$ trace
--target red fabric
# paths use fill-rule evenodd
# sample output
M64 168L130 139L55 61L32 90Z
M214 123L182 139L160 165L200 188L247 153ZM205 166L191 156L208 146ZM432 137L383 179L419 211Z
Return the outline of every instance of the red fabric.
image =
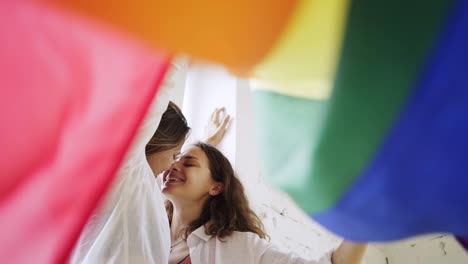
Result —
M188 256L183 260L179 263L181 264L191 264L191 262L190 255Z
M2 262L15 263L62 263L66 260L88 217L108 187L167 69L169 59L164 55L148 51L128 41L123 37L69 14L29 1L3 1L0 5L0 122L0 254Z

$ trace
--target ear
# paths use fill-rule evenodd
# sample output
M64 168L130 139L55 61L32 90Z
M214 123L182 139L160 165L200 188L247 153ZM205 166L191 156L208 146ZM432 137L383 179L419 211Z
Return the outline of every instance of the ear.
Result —
M219 194L223 191L224 185L221 183L214 183L209 192L210 195L215 196Z

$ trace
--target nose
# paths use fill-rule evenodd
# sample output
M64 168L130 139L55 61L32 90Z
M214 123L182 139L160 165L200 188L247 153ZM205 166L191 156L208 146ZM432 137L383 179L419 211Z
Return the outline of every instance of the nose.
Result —
M170 171L174 170L176 171L180 171L181 165L181 160L179 159L177 160L175 160L172 164L170 170Z
M179 162L175 161L174 161L169 169L164 172L163 177L164 182L168 176L174 171L180 171L180 167L176 164Z

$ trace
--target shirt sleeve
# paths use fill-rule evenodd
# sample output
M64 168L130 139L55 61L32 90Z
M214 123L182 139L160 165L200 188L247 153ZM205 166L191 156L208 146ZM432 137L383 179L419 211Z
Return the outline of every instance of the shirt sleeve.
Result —
M135 263L167 263L170 244L169 225L164 207L163 198L156 184L153 173L146 160L145 153L145 146L156 130L169 101L175 87L172 76L169 72L160 88L147 113L116 175L116 179L112 185L103 202L91 216L78 241L70 259L70 263L122 263L126 264Z
M255 257L254 263L265 264L269 263L270 264L328 264L332 264L331 260L331 256L333 251L328 252L320 257L321 258L317 260L305 259L292 252L286 252L281 250L273 244L265 240L260 238L256 235L252 235L249 239L251 240L252 248L252 253Z

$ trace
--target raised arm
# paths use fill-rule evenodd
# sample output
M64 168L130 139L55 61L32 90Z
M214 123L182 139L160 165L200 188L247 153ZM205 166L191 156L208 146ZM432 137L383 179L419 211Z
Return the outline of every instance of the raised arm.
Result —
M367 248L367 244L355 243L347 241L343 241L340 246L336 249L332 256L332 263L335 264L357 264L361 263L361 261L364 255Z
M225 133L229 126L231 119L230 115L226 114L226 111L224 107L216 108L211 115L205 128L205 135L203 141L211 145L216 146L220 143L223 138Z

